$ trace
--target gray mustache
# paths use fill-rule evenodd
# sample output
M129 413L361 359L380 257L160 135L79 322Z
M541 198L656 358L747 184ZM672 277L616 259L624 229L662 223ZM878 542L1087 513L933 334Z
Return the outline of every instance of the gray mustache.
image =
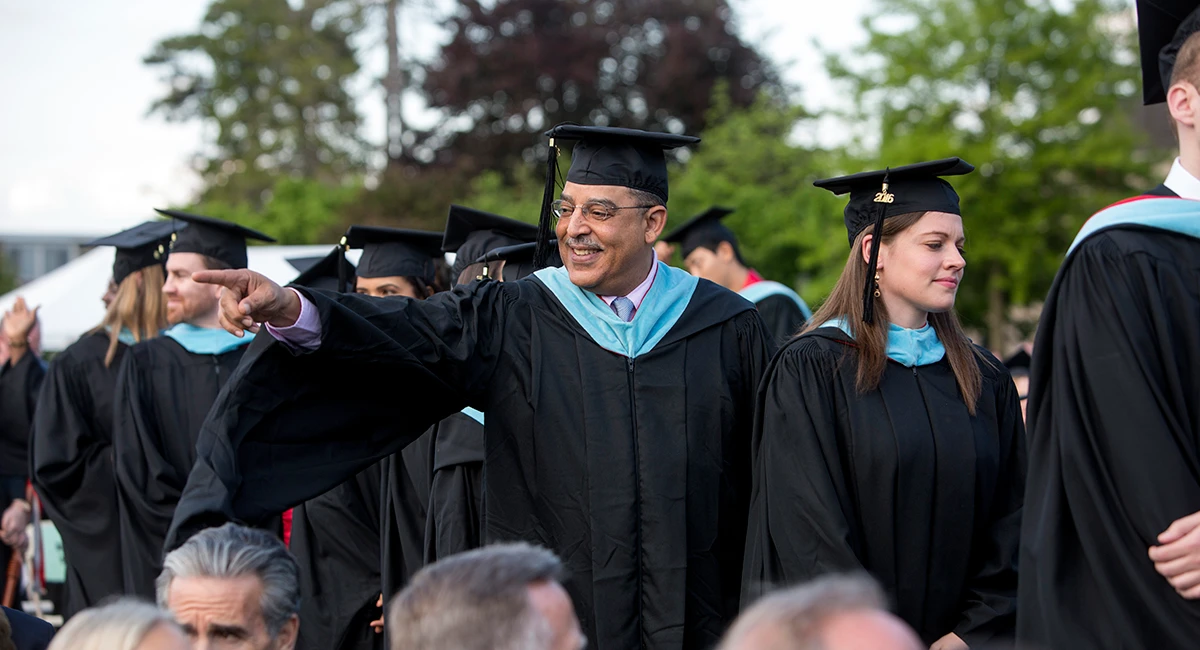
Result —
M602 246L593 240L587 239L567 238L565 241L568 248L593 248L603 250Z

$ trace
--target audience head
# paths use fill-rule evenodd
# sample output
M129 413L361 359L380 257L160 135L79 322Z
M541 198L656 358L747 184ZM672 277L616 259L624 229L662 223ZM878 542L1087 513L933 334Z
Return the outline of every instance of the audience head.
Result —
M923 646L914 632L900 619L886 611L884 595L876 583L865 577L829 576L806 584L767 595L742 614L723 640L720 650L923 650Z
M579 650L586 645L570 599L560 583L563 565L551 551L523 543L491 546L446 558L419 571L404 590L393 599L387 618L392 650Z
M195 650L292 650L296 642L299 624L298 614L300 601L298 564L280 540L268 533L230 524L197 533L180 547L166 556L163 570L157 581L157 598L160 606L170 610L192 641Z
M171 617L169 613L146 603L131 599L122 599L106 605L85 610L72 617L57 633L47 650L189 650L190 645L182 630Z

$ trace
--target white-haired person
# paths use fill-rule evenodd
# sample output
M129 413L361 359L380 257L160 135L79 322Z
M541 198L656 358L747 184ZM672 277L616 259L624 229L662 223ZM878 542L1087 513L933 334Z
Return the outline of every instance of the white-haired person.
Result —
M163 570L156 582L158 604L171 612L191 641L193 650L294 650L298 639L300 595L298 564L283 542L269 533L228 523L220 527L202 530L164 558Z
M109 604L85 610L71 618L55 636L47 650L190 650L191 646L182 630L169 613L150 604L134 599L121 599Z

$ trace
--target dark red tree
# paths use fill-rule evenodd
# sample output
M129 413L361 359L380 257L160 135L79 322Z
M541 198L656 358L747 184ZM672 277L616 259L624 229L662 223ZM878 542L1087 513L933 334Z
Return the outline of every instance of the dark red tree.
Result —
M702 131L715 84L725 79L734 105L749 106L760 92L782 93L779 76L767 59L738 36L728 0L460 0L457 12L446 21L452 37L425 72L422 89L430 105L447 111L447 118L432 138L421 140L426 150L415 154L428 160L436 150L440 162L454 162L479 168L502 169L523 156L528 160L536 154L537 133L561 121L692 133Z

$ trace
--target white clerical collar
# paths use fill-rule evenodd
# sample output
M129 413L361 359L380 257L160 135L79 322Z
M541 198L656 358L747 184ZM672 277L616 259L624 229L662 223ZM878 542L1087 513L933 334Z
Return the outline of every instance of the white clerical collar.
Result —
M1200 200L1200 180L1195 177L1184 168L1181 163L1179 158L1176 158L1168 175L1164 183L1166 187L1184 199Z

